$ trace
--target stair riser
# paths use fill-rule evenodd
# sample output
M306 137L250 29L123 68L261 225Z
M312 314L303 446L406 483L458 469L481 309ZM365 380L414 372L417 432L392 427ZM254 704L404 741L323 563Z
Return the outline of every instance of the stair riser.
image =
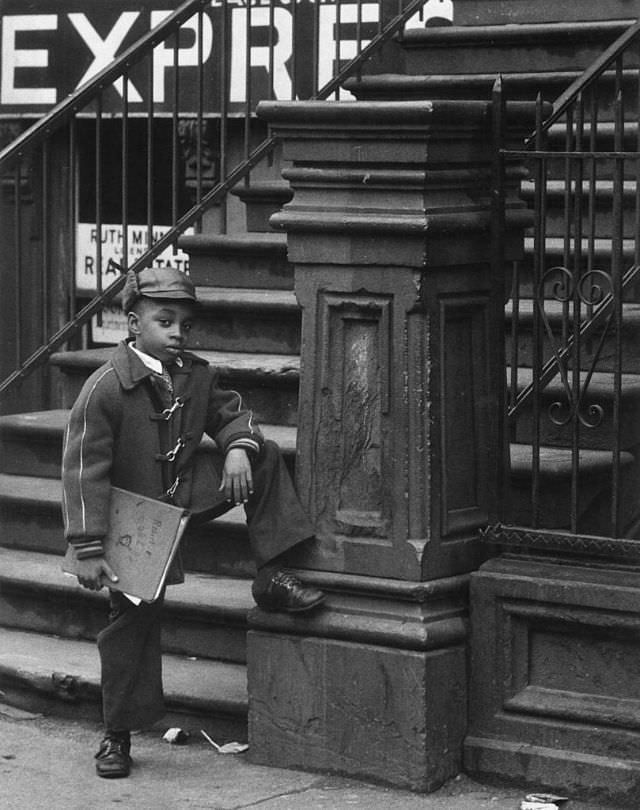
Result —
M246 524L230 522L223 517L187 532L182 545L183 563L187 571L243 578L251 578L256 574L247 535ZM67 545L63 535L63 527L60 507L56 505L17 504L13 502L2 502L0 506L0 524L3 528L0 543L3 547L63 555L66 551Z
M577 16L581 20L633 19L638 15L635 0L609 0L606 4L598 0L581 0L579 5L559 3L548 0L533 2L522 0L455 0L453 21L457 25L484 25L520 23L574 22Z
M622 367L623 373L640 374L640 358L637 351L638 342L640 338L640 328L631 328L623 330L622 341ZM518 337L518 348L517 363L522 368L531 368L533 360L532 351L532 337L530 324L523 324L520 328L520 333ZM615 335L610 335L606 339L597 360L596 370L603 372L614 372L616 364L615 343ZM598 346L599 335L595 335L593 342L586 341L581 349L581 359L580 368L584 371L591 369ZM552 354L548 341L544 340L543 349L544 358L549 358ZM512 339L508 333L506 344L507 358L511 357ZM557 346L561 345L559 338Z
M59 478L61 474L62 434L36 441L25 436L4 435L2 441L0 456L0 473L35 476L50 478Z
M449 100L460 99L491 100L496 78L494 73L482 81L464 74L458 81L431 79L426 75L424 81L419 84L409 82L388 86L374 77L367 77L366 83L349 85L349 88L360 101L392 101L401 98L406 101L445 99ZM560 73L552 77L505 77L503 81L505 96L510 99L535 101L539 93L543 100L554 101L569 85L575 74L566 77Z
M70 596L68 592L62 593L38 588L37 582L27 587L5 582L0 586L0 626L75 639L95 639L97 635L107 624L108 603L106 598L90 598L79 592ZM165 607L163 621L163 648L165 652L209 659L223 660L238 663L246 663L246 623L242 621L221 620L193 609L188 613L173 606L168 602ZM179 595L180 585L170 591Z
M182 558L186 570L197 573L244 578L253 578L255 574L255 567L245 524L231 525L223 523L223 518L219 521L213 521L197 529L189 531L182 546Z
M528 248L524 257L518 264L518 275L520 295L522 300L534 297L533 268L534 257ZM553 248L548 248L545 253L543 271L550 274L553 269L567 267L571 270L575 263L573 243L569 243L570 248L568 258L566 262L562 249L562 243L557 240ZM610 277L612 263L610 254L597 246L593 253L592 266L593 271L601 271ZM635 304L640 303L640 279L634 283L627 285L624 294L624 303ZM633 245L625 245L622 258L622 266L624 270L630 269L634 264ZM581 266L585 272L588 265L588 242L583 240ZM610 283L600 279L607 293L610 289ZM628 354L628 361L634 362L633 351ZM631 323L628 328L635 332L636 327ZM550 284L546 284L546 290L549 297ZM523 335L526 335L528 330L523 328ZM554 280L558 271L554 273ZM535 287L537 297L537 284ZM623 355L627 353L625 348ZM549 275L547 282L551 279Z
M284 379L248 375L241 377L222 374L220 380L223 388L231 389L239 392L248 406L252 409L259 423L293 426L297 425L298 395L298 382L297 375ZM76 400L85 381L92 369L78 370L63 370L62 407L70 408Z
M593 423L594 417L585 410L591 405L599 405L603 410L602 423L591 428L580 425L580 448L587 450L611 450L615 442L615 431L613 425L613 404L611 400L606 401L596 396L592 397L586 396L585 405L581 412L589 423ZM548 416L549 408L556 402L567 403L566 395L562 397L545 396L541 407L540 430L540 443L546 446L572 447L572 420L565 425L556 425ZM640 444L640 398L632 401L623 400L621 407L620 421L621 425L621 450L632 450ZM528 409L517 418L516 425L515 441L524 444L531 444L534 439L534 421ZM564 408L559 412L565 415L569 412Z
M566 161L562 158L549 158L546 162L549 179L564 180L566 171ZM600 160L596 162L595 171L596 181L606 181L611 182L613 175L611 161L604 161ZM625 160L622 165L622 173L623 179L633 183L638 179L638 169L633 160ZM611 137L607 136L599 140L596 149L603 151L612 151L614 147ZM622 146L629 151L637 151L637 141L629 135ZM565 148L556 139L549 148L560 151ZM584 161L584 178L589 179L589 169L588 162ZM576 162L572 161L572 171L575 172ZM534 171L534 166L529 164L530 170ZM583 200L587 200L588 196L584 194ZM584 148L588 148L587 143Z
M102 718L100 689L97 683L71 683L68 691L47 680L33 679L0 666L0 690L6 703L31 712L74 720L81 719L99 723ZM247 740L247 711L234 713L221 711L214 706L197 704L189 706L178 700L166 699L167 712L158 725L163 731L170 727L178 727L196 734L200 728L206 728L211 736L218 739Z
M294 284L292 267L283 255L274 255L266 252L262 255L257 254L205 255L194 253L190 255L190 275L196 286L227 287L235 287L245 289L293 289Z
M555 478L551 480L543 480L540 485L539 500L541 507L537 520L534 520L531 499L531 485L529 481L520 481L511 485L506 513L504 523L519 526L536 526L541 529L558 530L568 530L570 526L571 502L571 483L569 479L560 481ZM605 481L587 483L581 483L578 511L578 518L581 527L591 533L591 527L584 526L579 519L586 513L601 491L609 491Z
M512 73L585 70L616 37L609 34L597 33L589 40L585 41L581 38L577 42L569 35L546 42L547 34L543 28L539 35L526 43L519 37L510 42L501 41L493 43L488 37L486 43L479 42L469 43L452 39L445 44L424 42L420 47L406 47L406 70L411 75L428 75L490 73Z
M300 311L284 313L272 317L264 315L257 311L212 311L206 318L198 321L191 334L189 343L194 351L209 350L239 352L285 354L298 354L300 350Z
M2 501L0 505L0 524L2 528L1 545L8 548L18 548L22 549L63 555L66 550L66 543L63 536L61 509L59 505L48 505L23 504L10 501Z
M589 209L590 205L588 193L585 193L580 202L582 210L581 225L583 238L588 238L589 234L596 234L599 239L611 238L614 232L614 219L612 215L613 197L598 196L595 202L593 225ZM547 198L547 204L545 222L546 237L563 237L565 233L565 199L554 194ZM635 198L625 194L622 222L622 236L626 239L635 239L638 228L636 221L635 204ZM569 219L571 232L574 232L577 219L574 214L575 201L569 198ZM534 202L530 195L522 195L531 208Z
M504 519L504 523L521 526L535 526L541 529L569 530L571 526L571 480L568 475L562 478L542 479L540 488L539 499L540 508L537 523L533 518L531 480L512 481L508 501L508 512ZM611 498L611 473L597 477L581 476L578 487L577 531L591 535L610 536L612 531ZM638 507L637 492L640 485L640 462L637 458L633 465L622 470L619 488L621 509L619 515L619 525L618 536L626 536L627 527L638 521Z

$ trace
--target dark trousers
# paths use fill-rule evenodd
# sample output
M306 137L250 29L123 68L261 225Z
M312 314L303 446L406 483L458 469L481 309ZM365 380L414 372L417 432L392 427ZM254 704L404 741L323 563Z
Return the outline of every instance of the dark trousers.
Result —
M101 681L104 725L106 729L121 731L148 727L164 715L164 704L162 684L161 635L160 617L164 599L164 593L153 603L142 603L137 606L119 592L110 591L109 625L99 633L97 641L101 664Z
M164 713L161 658L161 614L164 595L151 604L142 603L137 607L119 592L110 592L111 609L108 626L98 635L98 643L102 672L103 717L106 728L112 730L130 730L147 727L161 718ZM257 566L261 567L313 534L313 529L300 503L277 444L266 441L262 452L252 465L254 491L245 507L251 549ZM227 511L233 504L220 503L220 493L216 492L210 497L214 503L211 509L197 514L196 519L201 522ZM224 460L221 456L214 461L221 471Z

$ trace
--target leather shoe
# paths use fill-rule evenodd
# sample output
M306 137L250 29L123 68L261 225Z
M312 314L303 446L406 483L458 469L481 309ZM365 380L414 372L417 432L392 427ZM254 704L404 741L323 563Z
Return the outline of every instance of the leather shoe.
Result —
M99 776L105 778L123 778L129 775L132 761L130 755L130 741L128 736L114 735L107 735L101 742L99 750L95 755L96 763L96 771Z
M265 589L253 595L259 607L266 611L275 612L299 613L311 610L323 603L326 595L318 589L304 586L298 578L291 574L281 571L277 571L268 582Z

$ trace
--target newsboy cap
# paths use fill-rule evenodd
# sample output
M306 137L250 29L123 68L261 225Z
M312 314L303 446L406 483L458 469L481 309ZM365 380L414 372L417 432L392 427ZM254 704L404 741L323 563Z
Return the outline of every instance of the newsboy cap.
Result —
M127 273L122 295L122 302L124 313L129 312L139 298L144 297L159 299L182 300L196 302L195 288L190 278L183 272L171 267L150 267L142 270L137 274L130 270Z

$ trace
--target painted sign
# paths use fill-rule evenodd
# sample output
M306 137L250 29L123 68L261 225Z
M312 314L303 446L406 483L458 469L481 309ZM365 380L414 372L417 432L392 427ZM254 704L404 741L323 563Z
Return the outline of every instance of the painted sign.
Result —
M96 273L97 269L96 263L98 231L95 224L81 222L76 225L76 284L78 291L94 293L97 287ZM108 225L102 224L102 285L104 289L118 277L118 269L109 265L110 259L122 266L123 260L124 241L122 224ZM146 226L138 225L129 225L127 231L127 239L128 267L146 252L148 243L148 230ZM171 266L188 273L189 267L188 255L179 249L175 254L170 246L155 258L153 265L157 267ZM152 237L154 243L169 230L169 226L154 226ZM193 233L193 229L188 229L185 233Z
M178 4L176 0L111 0L2 0L0 50L0 114L40 114L86 83L153 27L169 16ZM376 34L380 8L377 2L350 3L346 0L276 0L274 8L261 0L252 0L249 9L245 0L227 0L229 40L231 44L228 68L231 108L246 101L247 48L250 52L251 102L271 96L277 99L309 98L316 81L320 87L334 75L337 61L346 62L356 54L358 29L363 45ZM128 98L131 111L145 112L151 92L156 113L170 110L177 76L179 83L180 113L198 110L196 71L201 46L204 69L205 113L214 114L220 111L221 60L223 55L217 39L222 27L222 0L214 0L204 8L201 43L197 16L184 25L178 44L178 65L174 64L173 42L160 43L153 51L153 58L132 68L128 81ZM424 12L408 24L422 26L430 16L446 17L452 14L451 0L429 0ZM104 112L119 113L124 87L121 79L105 92ZM397 0L384 0L385 18L397 12ZM312 61L314 30L319 44L317 66ZM153 83L149 88L149 66L152 61ZM297 56L293 58L294 40Z

